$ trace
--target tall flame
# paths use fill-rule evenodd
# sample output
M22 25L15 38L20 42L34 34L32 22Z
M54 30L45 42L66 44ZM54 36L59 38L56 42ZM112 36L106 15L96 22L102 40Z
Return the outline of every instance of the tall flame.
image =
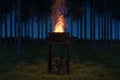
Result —
M53 32L64 32L65 30L65 20L63 16L64 15L59 16L58 20L57 21L57 22L54 27Z
M65 32L66 22L65 17L64 19L65 12L66 14L66 9L65 5L66 1L64 0L55 0L55 2L52 6L52 22L54 26L53 31L54 32L59 32L60 33Z

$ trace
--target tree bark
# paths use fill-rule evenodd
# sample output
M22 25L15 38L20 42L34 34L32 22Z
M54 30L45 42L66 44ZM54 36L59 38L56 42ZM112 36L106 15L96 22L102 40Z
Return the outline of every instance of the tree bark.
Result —
M99 14L98 17L98 40L102 39L100 37L100 33L101 35L100 31L101 23L100 25L101 18Z
M90 11L90 40L93 40L93 6L92 4Z
M117 21L117 40L119 40L119 21Z
M14 43L16 48L16 31L17 29L16 30L17 25L16 21L17 23L17 13L16 15L17 10L15 6L14 16L15 14L14 19Z
M96 28L95 23L96 25L95 19L96 15L95 14L95 10L93 6L93 35L92 33L93 37L93 47L95 50L96 42Z
M112 43L113 45L112 40L113 39L112 36L113 35L112 28L112 18L110 16L110 46L112 49Z
M30 19L28 19L28 40L30 37Z
M117 28L116 20L114 20L115 28L115 41L117 38L117 31L116 28L117 30L116 26Z
M52 32L52 23L50 18L50 32Z
M18 26L18 35L17 42L18 40L17 45L17 54L20 59L21 53L21 4L20 0L17 0L17 14Z
M25 24L21 23L21 38L23 38L24 34L23 29L24 31L23 27L24 29L24 25Z
M32 39L34 39L34 27L33 29L34 25L34 21L32 16L31 25L32 23Z
M48 38L48 17L46 15L46 38Z
M7 19L7 11L5 14L5 23L4 21L5 25L4 28L5 26L5 48L7 48L8 47L7 42L7 30L8 26L7 22L8 24Z
M0 47L2 47L2 20L0 20Z
M13 27L12 22L12 8L10 11L10 44L12 47L12 25Z
M85 1L85 5L84 18L84 38L86 41L87 37L87 18L86 14L87 16L86 9L86 0ZM86 43L86 42L85 41L85 43Z
M25 19L24 24L24 30L25 36L25 40L26 42L27 34L27 24Z
M71 15L71 20L70 24L71 30L71 36L73 36L73 20Z
M79 38L79 17L77 20L77 32L76 35L77 33L77 38Z
M40 19L38 19L38 42L40 38Z
M104 19L102 15L101 18L102 16L101 21L101 34L102 32L101 37L103 41L104 39L104 30L103 32L104 28Z
M107 41L109 41L109 27L110 29L109 22L109 15L107 13L107 17L108 16L106 20L107 22L107 31L106 29L107 33Z
M32 30L31 28L32 38L32 44L34 47L34 27L33 29L34 25L34 19L32 15L31 22L31 26Z
M43 22L44 17L42 17L41 26L41 37L43 40L44 32L44 27L43 29L44 25L44 20Z
M106 14L107 16L106 12L106 8L105 7L104 18L104 40L103 38L104 41L104 45L103 43L104 47L105 49L106 47L106 32L107 34L106 29Z
M84 39L82 37L83 30L82 29L82 16L80 19L80 39Z

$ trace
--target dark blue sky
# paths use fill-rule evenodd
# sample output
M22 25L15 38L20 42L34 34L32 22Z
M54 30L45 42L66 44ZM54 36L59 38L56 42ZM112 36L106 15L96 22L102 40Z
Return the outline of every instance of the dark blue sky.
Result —
M90 11L89 13L90 10L88 6L87 11L87 38L90 39L90 13L89 15ZM34 21L34 38L37 38L38 34L38 26L37 22ZM77 37L77 25L75 20L73 23L73 35L71 35ZM98 19L96 15L95 23L96 21L95 27L96 25L96 33L95 31L96 36L95 34L96 39L98 39ZM67 20L67 24L66 31L69 32L70 32L71 27L70 26L70 18L65 19ZM8 14L7 18L8 16L8 25L7 23L8 27L8 31L7 34L9 38L10 35L10 19L9 21L10 17ZM43 34L44 32L43 36L45 39L46 34L45 29L45 24L43 24L44 25L43 28ZM31 34L32 29L31 26L31 22L30 24L29 33L30 37L32 37L32 32ZM4 33L5 29L4 31L4 25L3 23L2 29L3 33L2 31L2 37L6 36L5 35L5 31ZM113 30L112 28L113 35L112 35L114 40L115 37L114 35L115 35L114 31L115 33L114 24L113 26ZM14 38L14 20L12 22L13 24L13 29L12 27L13 31L12 29L13 33L12 35ZM83 31L82 29L83 35L83 39L84 37L84 21L83 24ZM48 33L50 30L50 26L48 23ZM24 31L24 27L23 30L23 38L25 36ZM12 18L14 19L14 14L13 14ZM79 36L80 34L80 29L78 30L79 32ZM50 23L50 20L47 22ZM41 33L40 34L40 38L41 37ZM41 30L40 32L41 32L42 32Z

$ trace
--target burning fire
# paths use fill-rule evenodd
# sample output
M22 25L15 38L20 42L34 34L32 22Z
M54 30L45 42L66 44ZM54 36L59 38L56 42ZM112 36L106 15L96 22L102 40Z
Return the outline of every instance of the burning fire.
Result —
M65 31L65 20L62 14L60 17L59 15L59 17L56 24L55 24L53 32L60 32L61 33Z
M52 6L52 21L54 26L53 31L54 32L62 33L65 32L66 22L65 17L64 19L65 12L66 14L66 10L65 3L66 5L66 0L55 0L54 4Z

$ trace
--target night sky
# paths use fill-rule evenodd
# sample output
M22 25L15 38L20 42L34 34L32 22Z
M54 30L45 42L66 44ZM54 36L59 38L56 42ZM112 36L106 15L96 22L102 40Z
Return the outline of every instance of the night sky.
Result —
M90 39L90 6L88 3L86 10L87 15L86 13L87 17L86 15L87 23L86 21L87 24L87 39ZM77 37L77 34L78 32L80 37L80 27L77 29L77 22L75 19L73 22L73 28L72 26L73 32L72 36ZM98 16L96 12L95 15L95 38L98 39ZM34 20L34 38L37 38L38 36L38 22L37 24L36 20ZM7 14L7 28L8 26L7 31L7 35L9 38L10 34L10 16L11 15ZM67 20L67 24L66 31L69 32L70 32L71 29L70 24L71 22L70 21L71 17L67 17L66 20ZM31 30L32 32L31 23L31 18L29 21L30 23L26 25L30 25L29 32L27 29L27 33L31 38L32 35ZM45 21L43 25L43 27L43 29L44 30L40 31L40 36L41 38L41 33L42 31L43 33L43 37L46 38L45 35L46 37L46 31L45 33L46 28L45 25ZM115 25L113 21L112 24L113 28L112 26L112 31L113 35L112 33L112 39L115 39ZM13 17L12 21L13 25L12 23L12 31L14 32L14 28L15 24L14 26L14 21L15 15L13 10L12 12L12 19ZM2 29L2 37L5 37L5 25L3 20ZM83 35L82 37L84 38L84 18L82 15L83 21L82 19L83 23L82 21L83 27L82 25L83 29L82 31ZM50 32L50 18L48 21L48 32ZM22 23L21 26L21 30L23 30L22 34L23 38L25 35L24 28L22 28ZM14 36L16 34L12 33L13 38ZM114 4L116 3L113 3L113 6L116 6ZM120 2L119 0L115 0L119 2L118 3ZM40 27L40 30L42 29L42 27ZM119 39L120 39L120 35L119 34ZM40 26L42 25L40 22ZM24 0L23 3L25 4ZM53 28L52 26L51 31ZM32 1L33 0L29 1L32 2ZM42 4L41 2L40 6ZM28 8L27 5L26 8ZM45 8L47 7L46 5ZM101 27L100 30L101 32ZM74 0L76 1L78 0ZM35 16L34 18L36 18ZM80 23L78 24L80 25ZM120 33L116 33L118 34ZM78 38L80 38L79 36ZM6 2L7 4L7 1ZM104 4L104 1L103 2Z

